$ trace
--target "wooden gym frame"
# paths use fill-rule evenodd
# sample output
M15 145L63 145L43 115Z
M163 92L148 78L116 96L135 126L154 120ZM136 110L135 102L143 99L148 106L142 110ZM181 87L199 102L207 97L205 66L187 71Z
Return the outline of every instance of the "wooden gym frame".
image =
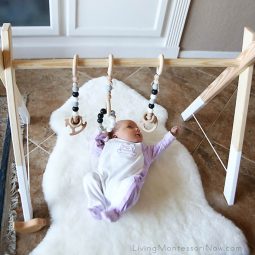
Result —
M183 120L185 121L192 117L194 113L200 110L204 105L208 103L240 74L239 78L234 120L232 134L225 184L224 189L224 194L228 205L233 205L234 201L239 170L245 129L249 100L253 69L253 65L255 60L255 33L251 30L245 27L244 34L242 52L236 59L164 59L164 66L181 67L227 67L205 90L182 114ZM23 101L22 97L16 84L15 73L15 69L33 69L66 68L72 68L72 59L43 59L23 60L13 59L11 24L5 23L2 27L1 39L2 45L2 50L0 54L0 77L6 89L11 130L14 154L18 179L20 196L23 210L24 222L18 222L14 225L19 232L32 232L38 230L47 224L47 221L43 219L33 219L33 213L27 177L27 173L20 126L20 118L23 123L29 124L29 113ZM158 58L152 59L126 59L120 58L113 61L114 66L127 67L158 67ZM108 58L103 59L79 59L78 64L79 67L101 67L108 68Z

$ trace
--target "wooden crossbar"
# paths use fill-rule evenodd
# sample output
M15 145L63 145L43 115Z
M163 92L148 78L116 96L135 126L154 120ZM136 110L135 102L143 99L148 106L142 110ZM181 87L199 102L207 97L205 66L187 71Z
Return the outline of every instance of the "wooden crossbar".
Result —
M238 67L239 63L238 59L164 59L164 66L179 67ZM72 59L29 59L14 59L12 63L15 69L49 69L68 68L72 68ZM134 58L116 58L112 60L115 67L157 67L159 64L159 60L156 58L152 59L146 58L142 59ZM108 58L104 58L90 59L80 58L78 62L78 67L83 68L108 68Z

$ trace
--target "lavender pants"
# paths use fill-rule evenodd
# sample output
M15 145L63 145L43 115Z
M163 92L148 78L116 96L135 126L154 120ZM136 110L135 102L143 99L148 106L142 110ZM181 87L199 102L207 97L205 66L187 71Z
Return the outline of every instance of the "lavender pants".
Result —
M117 221L124 212L130 208L135 205L139 198L140 192L144 182L142 176L138 175L132 176L125 179L113 186L109 193L109 188L105 190L104 179L98 172L91 172L85 175L83 180L83 184L86 195L88 199L88 208L90 212L94 218L99 219L105 218L111 221ZM109 197L108 194L114 194L114 196Z

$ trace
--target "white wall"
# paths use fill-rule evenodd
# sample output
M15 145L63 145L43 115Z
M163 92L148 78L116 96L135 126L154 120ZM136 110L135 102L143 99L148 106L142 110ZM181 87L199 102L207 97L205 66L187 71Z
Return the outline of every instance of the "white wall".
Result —
M180 46L182 51L186 51L186 55L182 52L182 56L193 55L194 56L203 55L209 57L232 57L238 54L242 48L242 44L244 27L247 26L255 31L255 1L253 0L192 0L184 31Z
M116 57L157 57L161 52L167 57L174 58L178 56L179 50L179 45L189 6L191 0L103 0L62 0L50 0L51 16L51 27L13 27L14 58L71 58L76 52L82 57L107 57L110 52Z

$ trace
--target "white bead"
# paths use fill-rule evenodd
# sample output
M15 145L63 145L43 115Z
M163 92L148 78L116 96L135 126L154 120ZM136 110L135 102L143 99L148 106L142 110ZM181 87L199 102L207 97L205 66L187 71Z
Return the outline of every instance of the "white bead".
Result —
M115 125L115 121L116 122L114 117L112 116L110 116L109 119L109 123Z
M157 95L155 95L151 94L150 97L150 99L155 100L157 97Z
M112 130L112 128L108 127L107 127L106 131L109 132L113 131Z
M150 104L154 104L156 100L157 99L150 99L149 102Z
M153 109L149 108L147 110L148 113L153 113Z
M74 102L78 102L78 97L72 97L72 101Z
M73 86L72 89L73 92L78 92L79 90L80 89L76 86Z
M156 90L158 90L158 84L153 83L152 88Z
M74 112L73 110L72 116L75 117L79 115L78 112Z

